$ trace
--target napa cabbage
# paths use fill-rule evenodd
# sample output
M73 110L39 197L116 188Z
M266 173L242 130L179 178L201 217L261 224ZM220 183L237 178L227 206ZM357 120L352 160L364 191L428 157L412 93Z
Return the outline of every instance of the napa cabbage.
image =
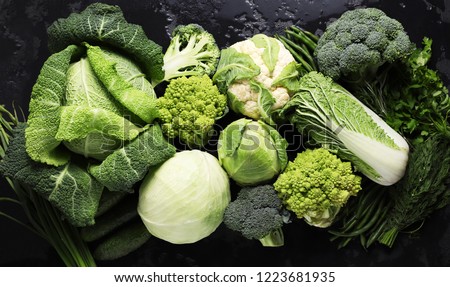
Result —
M404 175L408 160L409 146L405 139L388 125L377 115L357 99L349 92L330 78L318 72L310 72L301 78L298 91L282 110L280 114L294 124L298 130L311 141L324 147L336 153L340 158L352 162L356 169L378 184L385 185L392 185L401 179Z

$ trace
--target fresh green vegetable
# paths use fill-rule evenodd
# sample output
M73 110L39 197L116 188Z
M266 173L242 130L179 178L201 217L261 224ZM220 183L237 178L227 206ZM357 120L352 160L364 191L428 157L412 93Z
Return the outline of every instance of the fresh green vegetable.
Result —
M122 57L117 54L113 57L104 52L100 47L87 45L87 56L92 67L96 75L105 86L111 94L117 101L134 115L138 116L142 120L147 123L151 123L158 115L155 103L155 94L150 84L146 79L142 77L142 74L136 65L129 60ZM137 82L135 77L139 77L141 81ZM124 112L122 116L127 115Z
M115 149L117 141L132 140L143 130L127 119L133 115L152 114L156 107L153 101L154 94L148 94L135 88L125 80L119 81L120 76L114 71L115 64L102 57L103 53L98 47L88 47L88 59L92 69L78 72L79 79L73 76L73 72L69 73L69 88L79 84L72 85L70 81L83 81L83 87L82 92L76 92L71 88L66 92L66 79L69 68L70 60L79 49L75 46L69 46L68 48L49 57L44 65L33 89L30 105L27 133L27 151L33 160L58 166L68 163L70 155L68 151L63 149L60 143L64 141L70 150L89 156L101 159L109 154L108 146ZM91 71L97 71L107 88L113 88L113 103L104 104L112 99L104 89L97 90L100 86L96 80L91 89L85 89L84 87L90 87L90 81L96 76L92 75L83 77ZM116 100L130 109L128 113L117 108ZM151 121L154 116L140 116L147 121ZM113 143L104 144L102 140L103 134L107 142L113 139ZM103 58L104 66L100 63ZM88 152L93 151L93 156ZM115 83L112 87L109 83ZM110 111L108 107L114 107ZM95 59L92 63L91 59Z
M229 229L240 232L246 238L259 240L263 246L270 247L278 247L284 245L284 237L282 227L289 219L289 213L285 213L277 193L271 185L263 185L254 187L247 187L240 190L236 199L230 203L225 210L224 219L224 223Z
M100 199L98 208L95 216L98 217L104 214L119 204L123 199L127 197L127 193L113 192L112 192L107 189L105 189L102 193L102 195Z
M113 231L126 224L130 221L138 216L136 208L137 206L137 199L131 196L129 196L122 200L119 205L100 216L96 217L96 224L81 228L80 234L84 241L89 242L95 241L105 237L113 232Z
M30 157L35 161L58 166L62 165L68 162L70 155L63 147L60 140L56 139L56 134L59 128L61 111L60 107L65 93L66 85L66 78L60 76L61 72L64 76L69 69L70 61L74 54L80 53L80 48L76 46L72 45L62 51L52 55L47 59L42 68L39 76L33 88L29 106L28 127L26 133L27 143L27 151Z
M3 160L0 164L0 172L5 176L17 180L28 187L41 196L47 199L60 210L66 219L75 226L83 226L93 224L95 215L103 188L103 186L90 175L79 163L71 162L63 166L56 167L36 162L30 159L25 149L25 134L26 124L21 122L13 131L13 136Z
M115 99L111 96L103 85L97 78L87 58L83 57L78 61L70 64L67 73L65 97L65 105L69 107L63 108L60 121L64 118L65 122L58 124L64 126L72 124L72 114L81 112L84 115L89 114L89 107L101 108L101 112L108 117L114 118L117 125L123 125L123 119L119 115L124 113L125 111ZM91 132L84 138L78 139L74 139L70 141L64 141L63 144L70 150L76 153L101 160L105 158L114 150L120 146L121 140L100 132ZM69 138L67 134L69 129L58 129L60 139ZM141 72L134 66L130 65L126 65L130 72L135 74ZM118 62L116 67L122 67L121 63L126 63L125 57L122 57L123 62ZM113 114L105 112L110 110ZM59 140L56 134L55 139ZM152 90L151 85L148 89ZM82 123L86 119L82 119Z
M261 121L256 121L242 118L231 123L221 132L218 143L218 155L219 161L230 177L240 185L256 185L267 182L283 171L286 166L288 161L286 149L288 145L286 140L279 134L277 130Z
M151 237L151 236L145 226L140 220L135 223L125 226L100 243L95 249L93 255L95 259L100 260L114 260L123 257L136 250L147 242Z
M393 202L392 208L388 213L386 223L381 234L378 238L379 242L388 246L392 247L398 233L408 228L413 224L423 221L434 211L450 204L450 148L450 140L439 135L435 135L418 145L412 153L410 163L404 178L396 187L396 191L391 194Z
M379 67L385 63L392 63L396 61L400 61L408 57L414 49L414 45L409 38L401 23L394 19L389 17L382 11L376 8L364 8L351 10L344 13L335 21L328 26L323 34L318 41L315 53L320 71L326 75L336 80L340 78L344 78L351 81L360 81L376 72Z
M55 53L65 49L70 44L80 45L85 42L93 44L104 43L105 46L112 47L119 50L121 54L125 54L133 60L141 65L145 74L153 86L162 81L164 77L162 47L151 40L147 38L146 34L141 26L129 23L124 17L120 7L101 3L93 3L80 13L72 13L69 17L55 21L48 29L48 43L50 52Z
M16 170L11 176L28 184L58 207L71 223L77 226L92 225L104 186L113 191L130 191L134 185L143 178L150 166L159 164L175 153L175 149L164 140L158 128L149 125L159 114L156 104L156 95L149 80L156 81L162 80L158 71L158 56L159 46L147 39L141 27L127 23L118 7L104 4L92 4L82 12L57 21L48 29L50 49L56 52L47 59L33 88L29 108L29 117L25 145L30 159L22 166L15 165ZM151 60L148 55L155 55Z
M166 80L183 76L199 76L206 75L211 76L215 72L220 54L220 50L217 45L213 35L211 34L198 24L190 24L186 25L179 25L173 30L170 44L165 53L163 58L164 62L163 68L165 75L164 79Z
M159 167L151 170L145 178L140 188L138 211L139 215L151 234L161 239L177 244L192 243L200 240L210 235L222 222L224 211L231 199L229 180L227 175L215 157L208 153L197 150L179 152Z
M450 167L450 152L448 148L450 141L442 135L436 134L431 136L426 140L417 144L411 154L409 163L404 177L397 184L387 187L376 185L368 185L366 190L361 193L356 201L345 207L343 218L339 220L341 227L337 230L330 231L333 235L332 240L340 239L339 247L344 247L353 239L359 237L363 247L367 248L376 242L392 247L399 233L413 230L417 231L432 212L450 204L450 183L449 179Z
M15 203L20 205L24 212L30 224L26 224L10 215L0 211L0 215L13 221L27 228L48 242L56 251L66 266L96 266L96 263L88 247L82 240L77 229L69 223L62 219L62 214L45 199L40 196L33 190L24 186L19 182L8 177L6 177L7 182L16 195L17 199L9 197L1 197L0 201ZM21 129L18 126L25 124L19 122L18 116L9 112L4 106L0 106L0 111L1 115L0 120L0 159L4 159L6 150L8 150L13 129Z
M332 233L331 241L338 241L337 248L343 248L349 244L353 239L358 239L362 247L366 249L375 243L385 227L389 211L392 207L392 201L390 197L391 192L395 193L396 183L392 186L382 186L370 181L363 181L361 190L356 198L351 198L348 202L342 209L335 221L334 228L328 232Z
M335 155L323 148L313 149L315 150L308 149L298 154L293 162L289 162L284 172L282 172L274 184L274 187L286 208L295 213L298 218L304 218L308 224L319 227L327 227L332 224L341 207L345 205L350 196L356 196L361 189L361 177L354 174L350 162L343 162Z
M164 134L170 138L180 137L179 139L190 146L203 146L210 138L215 120L225 115L227 108L227 103L226 96L220 93L218 89L207 75L200 76L182 77L171 80L164 93L164 96L157 99L157 105L159 109L161 126Z
M443 84L437 73L428 67L428 63L431 56L431 39L423 38L423 48L416 48L412 54L404 61L383 66L377 73L375 78L365 79L364 84L350 86L354 90L354 94L372 109L383 117L388 124L405 136L412 145L412 154L404 178L396 184L387 188L375 185L370 185L368 190L363 192L358 196L358 200L345 207L343 219L339 220L340 228L332 231L332 240L340 240L339 247L345 247L353 238L359 238L363 247L368 248L377 241L392 247L399 233L420 226L429 214L447 204L448 185L443 177L448 166L448 157L446 153L450 131L448 119L450 107L450 100L447 89ZM429 169L430 163L436 166Z
M29 107L29 116L27 132L27 151L33 160L57 166L65 165L69 161L70 153L61 145L62 141L71 151L102 160L125 140L133 140L142 130L137 126L144 122L149 123L157 116L154 91L138 65L142 65L148 78L155 82L163 79L161 48L146 37L140 26L127 23L118 7L95 2L80 13L74 13L65 19L59 19L48 28L49 48L54 54L50 56L44 65L33 89Z
M354 94L382 117L388 124L407 138L413 146L424 141L433 134L441 134L450 139L450 99L447 87L443 83L437 72L428 67L432 52L432 40L428 38L423 38L423 48L416 48L407 60L387 66L373 79L365 81L365 85L360 85L354 89Z
M228 48L222 50L217 70L213 78L222 93L227 94L230 107L233 111L247 116L256 120L260 119L270 124L274 123L271 117L272 111L283 107L290 98L292 91L296 89L299 75L296 62L291 54L283 45L279 40L262 34L258 34L249 39L235 43Z
M122 148L116 150L99 165L94 164L89 167L89 171L94 177L111 191L133 192L133 185L143 179L150 168L163 162L175 154L176 149L164 139L161 129L158 125L152 125L149 129L142 133L135 139L127 144Z
M390 127L378 116L358 100L349 92L330 78L316 72L311 72L301 78L299 90L281 111L281 115L295 125L299 132L305 135L309 135L314 142L330 150L335 151L340 158L352 162L356 169L372 180L382 185L391 185L400 180L404 174L407 164L409 147L405 139Z
M289 27L285 31L285 36L281 35L275 35L275 37L282 42L285 47L289 50L295 59L301 66L297 68L304 73L312 72L313 71L317 71L318 69L314 55L319 37L308 31L294 25Z

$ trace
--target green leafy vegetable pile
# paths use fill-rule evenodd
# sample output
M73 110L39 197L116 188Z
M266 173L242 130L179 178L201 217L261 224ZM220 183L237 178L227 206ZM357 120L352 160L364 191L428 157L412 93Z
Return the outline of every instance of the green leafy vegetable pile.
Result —
M432 40L425 37L423 41L423 47L418 47L409 40L401 24L377 9L368 8L348 11L328 27L318 42L316 52L319 70L341 83L357 98L379 116L390 127L404 137L409 147L409 160L403 176L391 186L383 187L369 182L365 183L358 199L348 205L348 210L344 210L338 224L340 227L332 231L332 240L340 239L339 247L344 247L354 238L359 237L362 246L367 248L377 241L388 246L392 247L399 232L416 229L432 212L449 204L449 196L448 153L450 104L448 90L437 73L429 67ZM352 53L340 53L328 47L352 47ZM356 28L361 24L372 27L364 38L359 37L362 27ZM372 41L373 35L381 32L377 41ZM392 158L388 154L380 152L382 158ZM351 41L346 41L344 35L348 35ZM358 61L353 61L351 57L357 57ZM362 49L355 49L357 44Z
M141 27L127 23L119 8L95 3L79 14L73 14L68 18L59 20L49 27L49 47L54 53L47 59L33 88L29 110L29 115L23 139L17 144L25 145L16 149L24 159L9 175L29 185L60 209L68 220L77 227L94 224L94 218L103 189L125 192L132 191L133 185L144 177L149 168L163 162L175 153L175 149L166 143L157 124L149 126L157 116L156 98L151 82L156 82L150 75L159 75L154 65L147 67L148 77L127 53L131 53L146 63L155 61L152 50L159 50L157 45L146 37ZM3 164L12 168L17 161L8 162L8 157ZM133 47L126 50L126 45Z
M118 6L94 3L81 12L56 21L48 28L49 54L31 92L28 118L22 122L2 107L1 129L0 170L17 194L18 199L0 199L22 204L34 231L49 240L67 266L93 266L95 260L116 260L143 246L150 240L164 240L174 244L195 243L209 236L222 224L245 238L260 242L264 246L278 247L285 245L283 225L304 219L311 226L330 229L331 239L344 247L357 237L365 249L377 242L392 247L399 233L421 223L434 211L450 204L449 174L450 170L450 97L439 75L427 65L431 56L431 39L424 38L422 49L412 43L401 23L375 8L364 8L348 11L328 26L321 37L295 26L286 28L285 35L256 35L220 49L213 35L198 24L178 25L164 54L160 45L148 38L141 26L129 23ZM284 124L292 125L302 137L302 148L292 147L281 131ZM225 125L221 131L217 127L218 119Z

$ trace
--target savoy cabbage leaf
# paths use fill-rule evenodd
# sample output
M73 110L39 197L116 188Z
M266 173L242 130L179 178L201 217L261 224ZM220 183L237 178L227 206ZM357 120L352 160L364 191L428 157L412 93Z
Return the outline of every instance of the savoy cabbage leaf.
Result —
M108 91L96 76L87 58L83 57L78 61L71 64L67 72L67 82L64 106L87 106L95 108L103 108L119 115L121 115L125 112L123 107L114 98Z
M101 49L104 53L104 57L110 61L115 63L115 69L118 75L119 75L128 82L135 88L142 91L154 99L156 96L153 87L144 74L138 65L129 58L122 55L111 50L107 49Z
M56 135L55 138L63 141L70 141L84 138L93 132L104 133L109 136L117 139L126 140L134 139L143 130L126 119L105 109L88 107L89 106L66 106L61 108L60 126Z
M81 227L94 224L94 219L103 189L103 185L90 175L86 170L86 168L72 161L62 166L57 167L44 164L33 161L28 155L25 149L25 123L19 123L13 131L13 136L3 160L0 164L0 171L3 175L19 181L24 184L33 189L36 193L50 201L56 207L57 207L68 221L75 226Z
M69 68L70 63L75 54L80 53L80 49L76 46L72 45L62 51L54 54L49 57L44 64L33 88L29 108L28 127L26 130L26 149L29 155L33 160L57 166L60 166L68 162L70 156L68 152L60 146L61 141L55 138L60 122L61 106L63 103L66 90L66 74Z
M91 165L89 171L95 178L103 184L111 191L132 192L133 185L144 178L150 167L155 166L165 161L174 155L176 151L175 147L168 143L164 138L161 129L158 125L154 125L142 133L134 140L125 145L124 147L115 151L109 156L99 165Z
M101 3L95 3L90 5L80 13L72 13L69 17L55 21L48 29L49 44L49 48L52 53L57 52L72 44L80 45L84 42L92 44L98 44L103 43L116 48L125 54L133 57L136 61L142 65L146 75L150 78L153 85L155 85L164 79L162 47L148 38L141 26L129 23L125 19L120 7Z
M137 88L120 74L117 69L117 63L112 61L102 49L98 46L92 46L87 44L87 56L92 67L95 73L100 80L117 101L122 104L125 108L147 123L151 123L158 115L158 110L156 106L156 99L154 94L149 94Z

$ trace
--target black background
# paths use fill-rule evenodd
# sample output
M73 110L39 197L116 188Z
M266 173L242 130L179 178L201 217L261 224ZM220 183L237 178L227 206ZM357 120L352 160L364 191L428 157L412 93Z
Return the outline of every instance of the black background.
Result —
M326 27L326 23L346 10L362 6L378 7L401 22L414 42L419 43L425 35L434 39L432 66L438 70L445 83L449 86L450 72L450 0L369 1L347 0L285 0L281 1L267 0L202 0L124 1L99 1L121 6L127 21L142 25L148 36L166 48L169 41L169 33L176 25L196 22L214 34L220 48L258 33L273 34L292 24L296 24L313 32L320 33ZM450 207L434 212L417 234L401 234L392 250L382 246L376 246L367 251L362 249L357 242L342 250L337 250L335 245L329 242L327 231L311 227L300 221L285 226L285 246L280 248L263 248L258 241L245 240L222 226L209 237L197 243L188 245L174 245L158 240L153 240L137 251L122 259L112 262L97 262L103 266L450 266ZM43 63L48 56L46 29L55 19L67 17L71 12L78 12L94 1L26 0L0 0L0 103L10 107L12 103L22 108L26 114L31 89ZM63 264L50 246L43 240L24 228L0 216L0 266L62 266ZM20 207L0 201L0 210L24 218ZM0 196L13 196L2 178Z

